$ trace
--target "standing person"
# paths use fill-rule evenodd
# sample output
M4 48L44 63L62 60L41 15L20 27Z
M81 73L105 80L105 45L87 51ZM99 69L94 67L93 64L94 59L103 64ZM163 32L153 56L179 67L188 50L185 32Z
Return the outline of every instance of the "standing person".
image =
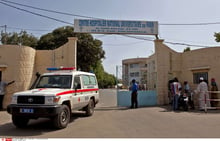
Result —
M204 110L205 104L205 98L208 99L209 99L208 88L208 86L203 77L200 77L199 82L200 82L198 86L197 85L196 93L200 94L199 95L199 108L200 110ZM206 101L206 106L210 107L210 101Z
M172 107L175 112L176 109L177 111L179 107L178 106L179 102L178 104L180 93L182 89L181 85L176 77L175 77L171 86L171 90L173 95Z
M212 78L211 81L211 91L214 91L212 92L210 97L212 98L210 99L218 99L218 93L215 92L219 90L218 89L216 82L214 78ZM217 104L218 106L218 101L212 101L210 102L212 107L218 107Z
M138 92L137 94L138 88L138 86L135 80L134 78L132 81L131 92L132 90L131 95L131 108L134 108L135 105L135 108L138 108L138 102L137 98Z
M3 108L3 101L5 93L6 86L7 86L15 82L16 81L12 81L8 83L5 82L0 79L0 110L4 109Z
M194 104L191 92L190 87L187 81L184 81L184 93L187 94L188 98L188 104L189 104L191 109L194 109Z
M172 87L173 79L172 79L168 81L168 96L169 104L172 104L173 98Z

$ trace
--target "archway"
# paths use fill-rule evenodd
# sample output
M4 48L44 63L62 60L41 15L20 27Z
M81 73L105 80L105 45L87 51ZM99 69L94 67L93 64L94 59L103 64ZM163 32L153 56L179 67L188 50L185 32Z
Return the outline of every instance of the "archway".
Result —
M74 32L81 33L103 34L118 34L123 35L127 34L140 35L154 35L158 40L158 22L156 21L135 21L115 20L94 19L75 19L74 22ZM140 90L138 100L139 98L139 105L142 106L146 106L150 105L150 106L158 104L157 103L157 96L156 91L141 91ZM130 92L128 91L117 91L117 105L120 106L129 106L130 100Z

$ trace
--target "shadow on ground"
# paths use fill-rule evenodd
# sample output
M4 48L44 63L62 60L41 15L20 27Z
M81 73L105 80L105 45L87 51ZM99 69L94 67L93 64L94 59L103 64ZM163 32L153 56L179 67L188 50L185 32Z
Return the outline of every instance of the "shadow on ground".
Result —
M189 109L186 111L182 110L184 109L178 109L180 110L173 111L171 105L162 105L164 106L159 106L165 110L159 111L162 112L174 112L178 113L185 112L194 113L198 113L203 114L201 113L210 114L220 114L220 110L216 109L208 109L206 113L204 110L200 110L197 108L193 109Z
M36 120L30 120L27 127L23 128L18 128L15 126L14 126L12 122L4 124L0 126L0 136L11 137L16 137L16 136L20 138L30 136L35 136L44 134L46 132L53 132L59 129L55 129L50 119L44 118L40 118ZM82 118L86 117L84 113L74 113L71 118L70 123L71 123L78 119L78 118Z

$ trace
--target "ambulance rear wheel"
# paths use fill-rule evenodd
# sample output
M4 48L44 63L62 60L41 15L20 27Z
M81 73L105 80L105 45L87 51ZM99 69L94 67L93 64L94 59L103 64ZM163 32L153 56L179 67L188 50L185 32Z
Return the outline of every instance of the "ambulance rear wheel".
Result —
M94 111L95 104L93 99L90 99L89 103L88 104L85 109L86 113L86 116L90 116L93 115Z
M62 105L60 112L53 118L53 121L55 128L61 129L66 128L70 120L70 110L68 106L66 105Z

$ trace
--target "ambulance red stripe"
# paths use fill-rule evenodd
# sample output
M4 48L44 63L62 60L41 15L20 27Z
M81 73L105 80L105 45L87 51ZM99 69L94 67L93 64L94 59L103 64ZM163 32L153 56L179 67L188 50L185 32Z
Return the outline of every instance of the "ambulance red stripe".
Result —
M79 92L85 92L96 91L100 90L97 88L93 88L95 89L85 89L79 90L75 91L77 90L72 90L66 91L59 93L56 94L56 96L68 94Z

